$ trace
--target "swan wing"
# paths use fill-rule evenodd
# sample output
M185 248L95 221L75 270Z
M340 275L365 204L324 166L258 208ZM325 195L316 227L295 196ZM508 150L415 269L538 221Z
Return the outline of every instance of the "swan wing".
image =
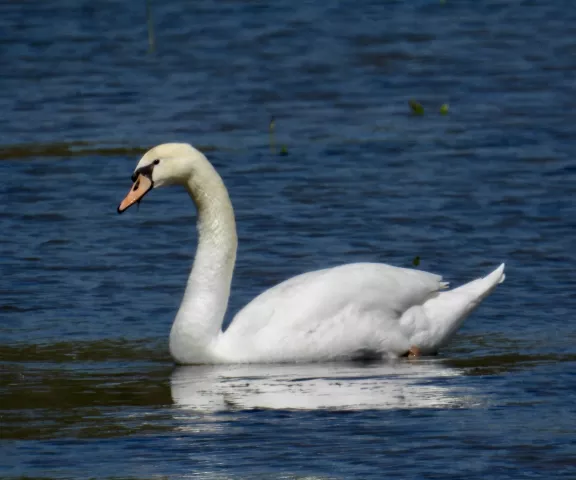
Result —
M407 337L403 334L400 318L410 307L421 304L446 286L441 276L421 271L373 263L355 263L306 273L282 282L259 295L237 314L223 336L227 352L244 351L263 355L257 361L271 360L280 355L291 361L293 356L303 360L308 359L307 351L316 359L337 354L343 356L374 345L374 350L381 350L381 344L394 345L401 349L408 348Z

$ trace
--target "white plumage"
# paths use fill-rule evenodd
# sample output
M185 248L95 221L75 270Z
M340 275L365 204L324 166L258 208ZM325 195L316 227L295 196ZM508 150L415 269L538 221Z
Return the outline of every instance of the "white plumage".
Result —
M187 144L163 144L147 152L137 165L135 185L119 208L121 212L140 199L153 187L180 183L186 187L197 208L199 239L194 264L179 311L173 325L170 337L170 352L177 363L229 363L308 362L373 357L396 357L416 352L423 354L434 353L448 342L467 316L504 278L504 264L490 274L453 290L444 290L447 286L437 274L374 263L355 263L307 273L294 277L260 294L237 314L225 332L220 330L227 306L236 254L237 240L233 210L225 187L220 177L202 153Z

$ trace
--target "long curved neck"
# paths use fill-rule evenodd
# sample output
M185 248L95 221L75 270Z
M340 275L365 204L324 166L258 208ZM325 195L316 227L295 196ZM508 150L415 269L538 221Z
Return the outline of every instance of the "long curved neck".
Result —
M181 305L171 330L170 341L170 351L176 361L182 363L202 362L211 359L211 346L221 333L221 327L227 308L237 248L237 236L233 209L226 189L221 178L206 159L204 164L200 165L188 181L186 187L196 206L198 213L197 227L198 233L198 245L192 270L189 277Z

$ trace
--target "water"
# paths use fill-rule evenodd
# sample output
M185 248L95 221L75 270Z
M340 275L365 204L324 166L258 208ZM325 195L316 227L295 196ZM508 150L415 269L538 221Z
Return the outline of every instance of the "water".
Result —
M5 2L0 8L0 178L0 285L1 429L0 476L7 478L240 478L572 479L576 477L575 227L576 13L569 1L401 2L212 2L152 2L157 51L148 55L145 2L61 2ZM120 217L115 212L139 155L153 144L176 140L190 141L204 150L223 176L236 209L240 246L230 308L231 314L263 289L302 271L353 261L383 261L408 267L417 254L424 269L441 273L455 285L483 274L504 260L508 278L467 322L456 339L436 358L380 364L173 367L167 351L167 337L195 251L194 211L182 190L155 191L135 210ZM407 101L414 98L424 105L424 116L411 116ZM268 127L271 116L276 118L274 144L271 149ZM443 103L451 105L447 116L438 112Z

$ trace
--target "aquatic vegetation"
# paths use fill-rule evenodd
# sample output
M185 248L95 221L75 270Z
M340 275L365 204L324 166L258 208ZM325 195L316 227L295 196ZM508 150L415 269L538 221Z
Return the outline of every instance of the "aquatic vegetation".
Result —
M440 108L440 112L443 116L444 115L448 114L449 110L449 105L447 104L442 104L442 106Z
M147 151L149 147L144 145L119 145L114 142L108 143L102 142L72 141L70 142L38 143L7 145L0 145L0 161L5 160L24 160L32 158L59 158L80 157L92 155L97 155L103 157L124 157L137 155L141 155ZM220 148L213 145L200 145L196 148L204 152L214 151Z
M410 99L409 101L409 105L413 114L418 115L423 115L424 113L424 109L422 105L414 99Z
M270 149L273 154L277 153L276 147L275 126L275 118L273 115L270 120L269 127L269 135ZM283 156L288 154L287 146L284 143L280 148L279 155Z

